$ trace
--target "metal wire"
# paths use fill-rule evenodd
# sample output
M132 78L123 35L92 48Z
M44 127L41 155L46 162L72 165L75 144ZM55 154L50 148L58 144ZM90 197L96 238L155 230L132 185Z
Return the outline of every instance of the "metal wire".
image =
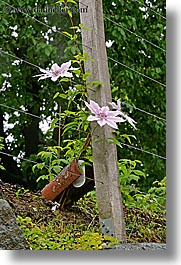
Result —
M113 58L108 57L108 59L109 59L131 70L155 82L163 86L167 86L164 84L163 84L156 80L133 69L118 61L113 59ZM26 63L30 65L39 69L40 69L40 67L36 65L25 60L19 58L7 52L0 50L3 53ZM7 106L3 104L0 104L1 106L5 106L9 108L17 111L22 112L35 118L37 118L42 119L42 118L30 113L22 111L23 110L18 110L12 107ZM25 14L22 10L22 14L23 13L32 19L42 24L47 27L52 29L52 27L47 24L44 23L37 19L33 17L32 17L26 13ZM152 153L138 148L134 147L130 145L127 145L128 146L141 151L144 152L157 156L161 158L165 159L167 159L163 157ZM157 116L158 115L152 114L150 113L145 111L138 108L136 108L136 109L145 113L153 116L163 120L165 121L166 120L162 118ZM16 8L3 1L2 2L11 7L14 9ZM58 32L67 37L69 37L61 32L62 31L57 30L57 32ZM114 22L115 23L119 25L120 26L118 23ZM133 34L136 34L132 32L130 32ZM60 124L64 126L66 125L62 124ZM139 36L139 37L143 39L143 38ZM107 19L111 20L108 18L107 18ZM82 132L86 133L83 131L82 131ZM78 131L80 131L79 129ZM123 144L125 145L127 144ZM153 43L152 44L153 46Z
M35 161L19 157L18 157L14 155L13 155L0 151L0 155L1 154L11 157L21 160L32 163L34 163L35 165L40 163L35 162ZM83 175L81 173L81 175L68 170L66 171L69 173L74 174L74 175L79 177ZM85 176L85 178L91 180L91 181L95 181L95 180ZM96 182L98 182L102 184L105 184L101 181L96 180Z
M40 69L42 67L37 66L39 65L32 64L32 63L25 60L21 59L18 57L8 53L9 52L4 51L1 49L0 48L0 52L5 54L6 55L10 56L19 60L20 61L27 63L25 64L29 64L29 65ZM161 119L165 121L166 121L166 120L154 114L148 112L139 108L135 107L136 109L147 114L155 117L159 119ZM71 80L71 82L76 84L81 85L81 84ZM33 114L29 114L32 116L33 116ZM18 111L22 112L21 110ZM93 90L94 92L96 91L94 90Z
M139 72L136 70L118 61L112 58L108 57L108 59L114 61L114 62L123 66L129 69L130 70L131 70L136 73L148 79L149 79L154 82L157 83L162 86L166 87L166 85L152 78L151 77L144 74L140 72Z
M165 159L167 158L156 154L153 154L153 153L142 149L134 146L132 145L127 144L123 143L120 144L134 149L148 154L153 155L161 159L167 160Z
M167 86L154 79L130 67L120 62L116 62L119 64L129 69L130 70L134 71L134 72L143 76L163 86ZM26 15L37 22L44 25L45 26L51 29L53 28L49 25L33 17L32 17L26 13L22 11L20 12ZM65 34L62 32L58 30L57 31L57 32L70 39L70 37L69 37ZM1 1L5 4L9 6L14 9L17 9L11 5L6 3L7 2ZM81 45L86 47L90 49L92 48L87 45L81 43ZM114 61L114 59L109 57L107 58L111 60ZM78 43L80 43L79 41Z
M143 152L150 154L154 156L156 156L162 159L166 159L166 158L153 153L148 151L146 151L142 149L138 148L134 146L122 143L121 144L132 148L140 151ZM19 111L27 115L38 118L41 120L43 120L42 118L36 115L34 115L25 111L16 109L17 108L6 106L8 105L2 104L0 102L0 106L6 107L12 109L16 111ZM87 135L91 132L85 132L85 131L74 128L71 129L73 130L84 133ZM61 123L57 123L57 125L61 125L63 129L65 126L66 128L66 125ZM90 134L96 136L96 137L100 137L99 136L95 134Z
M166 17L157 12L151 7L150 7L147 5L138 0L133 0L131 1L135 1L141 4L142 5L143 5L151 11L155 13L157 15L161 17L166 20Z
M119 27L124 29L126 31L132 34L133 35L134 35L140 39L146 42L159 49L165 52L166 52L166 50L151 42L139 35L133 32L120 24L105 16L104 17L105 19L111 22Z

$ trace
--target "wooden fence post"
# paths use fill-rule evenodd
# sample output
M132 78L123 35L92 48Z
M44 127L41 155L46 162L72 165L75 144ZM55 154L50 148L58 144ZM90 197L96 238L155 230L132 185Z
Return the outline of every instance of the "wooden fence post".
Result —
M102 232L105 234L111 235L122 241L126 241L126 235L124 217L119 178L117 159L117 149L115 144L109 143L108 139L113 138L112 129L106 125L102 127L98 126L96 122L91 122L91 128L94 133L92 136L92 141L94 173L96 189L96 195L98 204L99 216L100 222L102 226ZM87 91L89 100L93 100L101 106L106 106L108 102L112 101L110 82L105 41L104 30L103 10L102 5L102 0L82 0L79 2L80 14L80 20L84 27L89 28L89 30L82 30L82 39L83 51L94 61L88 60L85 63L85 71L92 73L88 78L88 82L94 81L98 81L102 82L102 85L95 87L94 90L90 89ZM82 8L86 8L86 12L81 12ZM104 140L98 141L98 138Z

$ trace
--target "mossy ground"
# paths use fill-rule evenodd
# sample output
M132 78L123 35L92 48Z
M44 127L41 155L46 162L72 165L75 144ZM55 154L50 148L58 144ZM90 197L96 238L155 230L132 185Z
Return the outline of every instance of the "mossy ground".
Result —
M8 201L14 211L20 226L23 230L31 249L36 250L46 249L71 250L97 250L119 242L113 238L110 238L102 235L100 225L99 225L97 208L95 200L90 196L80 199L78 202L68 209L59 210L52 211L53 203L45 200L39 191L30 191L26 190L22 187L0 182L0 198ZM127 237L127 242L145 242L166 243L166 216L161 213L142 212L140 209L124 207Z

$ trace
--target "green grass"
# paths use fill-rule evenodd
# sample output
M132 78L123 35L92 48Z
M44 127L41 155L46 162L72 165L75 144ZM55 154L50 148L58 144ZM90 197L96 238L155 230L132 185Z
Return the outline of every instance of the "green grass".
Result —
M45 223L41 224L37 224L33 223L29 217L23 218L20 216L17 217L20 227L23 231L30 248L33 250L102 250L102 243L106 241L107 242L107 246L120 243L112 237L102 235L99 228L95 228L91 225L88 229L85 225L76 224L76 221L72 224L61 221L61 215L56 214L58 215L51 221L46 224Z
M55 217L51 221L45 222L38 221L36 222L32 222L31 218L18 216L17 219L20 227L23 231L29 245L32 250L101 250L106 244L106 247L119 243L119 241L112 237L110 237L101 233L101 228L98 223L98 210L95 196L95 192L90 192L76 203L73 207L82 212L89 221L89 226L87 223L83 223L74 216L67 224L66 220L62 220L61 214L57 209ZM166 222L165 213L155 212L151 212L150 209L146 210L135 208L124 207L127 237L127 242L149 242L166 243Z

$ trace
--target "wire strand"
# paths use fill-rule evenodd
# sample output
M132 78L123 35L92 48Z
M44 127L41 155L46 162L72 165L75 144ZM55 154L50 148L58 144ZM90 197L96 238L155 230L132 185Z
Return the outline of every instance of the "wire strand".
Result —
M0 49L0 52L5 54L6 55L10 56L19 60L20 61L25 62L26 64L30 64L29 65L40 69L41 67L37 65L33 64L32 63L25 60L21 59L20 58ZM154 114L148 112L139 108L135 107L135 109L136 109L147 114L151 116L153 116L159 119L161 119L165 121L166 121L166 120ZM76 82L72 80L70 81L75 84L81 85L81 84ZM33 116L33 114L29 114L32 116ZM22 111L20 110L19 110L20 112ZM93 91L95 91L94 89ZM131 106L130 104L129 106Z
M151 7L150 7L147 5L138 0L133 0L131 1L135 1L141 4L142 6L143 4L146 8L151 9L149 10L155 13L155 14L161 17L166 20L166 17L157 12Z
M44 121L44 119L36 115L29 113L25 111L19 110L9 106L5 105L1 103L0 102L0 106L2 106L13 110L21 112L27 115L31 116L35 118L37 118L43 121ZM70 129L80 132L81 133L83 133L87 134L89 133L82 130L73 128ZM56 123L54 124L58 126L61 125L62 130L65 126L66 128L66 125L62 123ZM69 118L71 117L70 115Z
M0 155L1 154L11 157L24 161L32 163L34 163L35 165L40 163L35 162L35 161L24 158L9 154L5 152L0 151ZM67 172L79 177L83 175L81 173L81 175L76 173L69 170L67 170ZM85 176L85 178L91 180L91 181L95 181L95 180ZM96 182L98 182L102 184L105 184L101 181L96 180Z
M151 77L144 74L140 72L139 72L136 70L118 61L110 57L108 57L108 59L113 61L118 64L119 64L128 69L131 70L136 73L156 83L157 83L162 86L166 87L166 85L152 78Z
M166 85L161 83L158 81L144 74L143 74L140 72L122 63L115 60L116 62L121 65L136 73L145 77L161 85L166 87ZM26 13L22 11L20 12L26 15L32 19L38 22L39 23L40 23L47 27L52 29L53 28L49 25L45 23L44 23L37 19L33 17L32 17ZM57 31L57 32L70 39L70 37L69 37L65 34L58 30ZM2 1L2 2L11 7L14 9L17 9L11 5L6 3L7 2ZM90 49L92 48L82 43L81 44L81 45ZM113 58L107 57L111 60L114 60Z
M31 16L27 13L23 12L23 11L18 9L19 13L20 12L31 19L52 30L52 26L50 26L50 25L43 22L39 20L34 17ZM64 33L64 32L57 29L56 28L56 32L60 33L61 35L69 39L70 41L71 39L71 37L70 37ZM17 9L13 6L9 4L2 0L1 0L2 2L15 10ZM85 44L84 45L85 47L90 48L90 47ZM78 42L79 44L81 43L79 42Z
M139 108L135 107L135 109L148 115L152 116L156 118L164 121L165 123L166 121L167 120L163 118L154 114L148 112ZM130 106L131 106L131 105L130 104Z
M106 19L119 27L122 28L133 35L134 35L140 39L146 42L159 49L165 52L166 52L166 50L151 42L146 39L135 33L123 26L109 18L105 16L104 15L105 19Z
M25 15L35 21L51 29L53 28L50 26L50 25L43 22L39 20L34 17L30 16L29 14L25 12L20 9L18 9L18 13L19 12ZM1 2L2 2L8 6L14 9L15 11L16 9L17 8L13 6L8 3L4 2L6 1L1 0ZM65 36L70 39L70 37L63 33L63 32L56 29L56 31L60 33L61 35Z
M163 86L167 86L154 79L137 71L136 70L129 67L120 62L117 61L112 58L108 57L111 60L133 71L153 81L158 83L159 84ZM30 65L35 67L40 68L40 67L25 60L23 60L15 56L1 50L1 52L5 52L4 53L22 61ZM44 23L37 19L28 15L28 14L21 11L23 13L32 19L42 24L47 27L52 29L52 27L45 23ZM155 155L152 153L135 147L131 146L133 148L139 150L143 152L146 152L150 154ZM38 118L43 119L39 117L33 114L32 114L25 112L24 113L33 117L34 117ZM15 9L16 8L12 6L3 1L1 2L3 2L7 5ZM67 37L69 37L61 32L62 31L57 30L57 32L58 32ZM137 108L138 110L148 114L147 112L138 108ZM156 115L148 113L151 115L157 117ZM21 110L19 110L19 112L24 112ZM163 158L163 157L156 155L161 158ZM117 24L120 26L119 24L115 22ZM11 109L15 109L11 107ZM159 117L160 119L164 119ZM141 38L143 39L142 36ZM109 19L108 17L107 19ZM133 33L132 31L131 33Z
M0 52L11 57L16 59L29 65L35 67L39 69L41 69L43 68L30 62L26 60L20 58L7 52L8 51L3 51L1 47L0 50ZM71 81L72 83L78 85L83 85L72 80ZM91 89L94 93L95 91L95 90L90 88L88 89Z
M151 155L156 156L162 159L166 159L165 157L158 155L148 151L144 150L140 148L135 147L135 146L123 143L121 143L121 144L139 151L147 153ZM10 107L6 105L0 103L0 106L3 106L14 110L23 112L23 113L31 116L35 116L35 117L40 119L41 121L42 119L42 118L38 116L31 114L21 110L16 109L12 107ZM82 130L73 128L70 128L73 130L84 133L87 135L91 132L86 132ZM66 127L66 125L61 123L56 123L58 124L54 124L58 126L59 124L60 126L61 124L62 128ZM93 135L97 137L99 137L98 135L90 133L92 134L90 135Z
M120 144L134 149L148 154L153 155L161 159L167 160L166 159L166 157L161 156L148 151L142 149L134 146L132 145L127 144L123 143Z
M0 154L7 155L5 156L13 157L20 160L26 161L31 163L38 164L38 163L32 160L27 159L15 156L4 152L0 151ZM139 191L140 190L134 189L133 189L131 185L131 191L133 191L138 192L138 193L147 195L147 193ZM77 176L83 176L81 175L68 170L67 172L71 173ZM93 181L95 181L94 179L90 178L85 176L86 179ZM102 184L104 184L104 182L96 180L97 183L98 182ZM130 188L129 188L125 188L123 189L130 190ZM155 195L157 196L156 197L161 198L163 197L159 196ZM149 195L151 195L150 193Z
M4 104L0 103L0 107L1 106L11 109L15 111L20 112L32 117L37 118L41 120L45 120L39 116L32 114L28 112L24 111L20 109L17 109L13 107L8 106Z

